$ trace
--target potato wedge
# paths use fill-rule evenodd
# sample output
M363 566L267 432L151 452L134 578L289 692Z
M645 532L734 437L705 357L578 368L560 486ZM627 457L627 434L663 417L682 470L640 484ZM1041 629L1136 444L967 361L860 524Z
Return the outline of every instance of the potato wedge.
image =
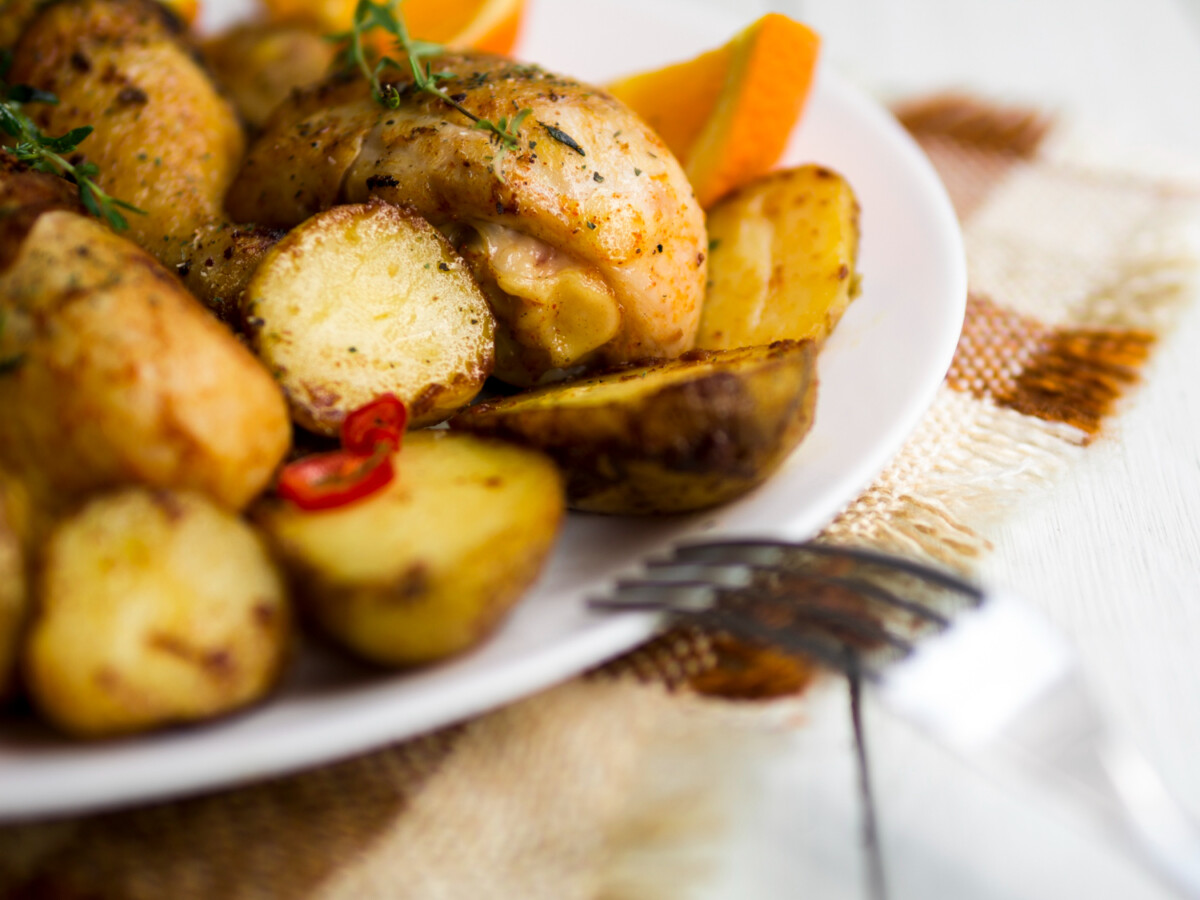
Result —
M38 603L23 656L26 684L37 707L55 725L74 736L95 737L134 732L224 714L259 699L276 680L287 653L291 623L284 582L259 535L249 525L198 494L132 489L95 498L75 515L60 522L47 543L37 587Z
M263 366L149 255L96 221L65 211L50 211L38 217L11 266L0 272L0 362L0 462L28 487L37 506L52 512L68 508L94 491L132 484L201 490L228 507L241 508L264 489L290 446L291 431L283 396Z
M776 172L758 179L717 204L709 212L709 283L695 347L711 350L767 344L778 340L825 340L859 290L856 263L859 234L859 207L850 185L839 174L820 166L812 165Z
M553 544L563 513L561 477L552 462L542 455L523 448L441 430L410 433L396 459L397 478L382 491L340 509L307 513L280 499L263 500L253 514L291 575L298 600L320 629L357 656L386 665L424 664L471 648L489 634L537 576Z
M787 341L767 346L715 352L693 351L676 360L621 370L478 404L451 420L450 427L533 446L547 452L566 471L569 505L579 510L617 514L657 514L685 512L713 506L745 493L772 473L811 427L817 385L814 343Z
M318 433L335 434L346 413L389 391L410 405L410 423L415 427L441 421L463 407L477 394L493 365L494 321L489 305L462 261L444 237L416 214L379 201L338 207L316 214L293 230L266 255L247 288L245 318L251 343L285 390L295 422Z

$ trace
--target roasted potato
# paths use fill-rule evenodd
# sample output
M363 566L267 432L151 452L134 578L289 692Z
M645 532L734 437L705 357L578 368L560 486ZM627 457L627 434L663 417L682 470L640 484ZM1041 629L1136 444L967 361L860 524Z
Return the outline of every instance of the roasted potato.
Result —
M182 266L200 275L206 260L220 268L226 259L195 247L212 239L197 235L201 229L221 227L224 196L245 148L244 136L232 106L218 92L182 31L179 20L153 0L64 0L42 7L17 42L8 81L36 86L58 95L58 104L30 104L26 110L45 133L56 135L87 125L95 129L78 147L77 158L98 165L97 184L111 195L141 209L143 214L128 213L129 237L170 268ZM198 277L189 281L189 287L202 292L211 282ZM214 283L219 299L229 296L230 288Z
M23 30L36 15L40 7L44 4L44 0L0 0L0 50L7 50L12 48L19 38Z
M224 221L198 228L189 242L179 248L179 258L174 270L187 288L205 304L215 316L239 332L244 326L243 313L245 293L251 278L266 254L285 234L284 230L258 226L233 226Z
M444 237L416 214L378 201L366 204L339 206L314 216L287 234L264 258L246 290L245 322L252 345L283 387L296 423L320 433L335 434L346 413L389 391L409 404L411 425L438 423L466 405L479 391L492 367L494 322L489 306L464 264Z
M293 95L279 107L249 151L226 202L233 217L288 228L333 205L376 198L409 207L451 237L489 296L498 323L495 377L525 387L581 367L593 368L651 356L674 357L692 346L704 291L707 241L703 214L677 160L644 122L602 90L522 62L487 55L449 53L427 61L443 89L473 115L518 129L507 142L426 92L413 89L407 67L382 72L396 92L397 109L384 113L362 77L337 75Z
M27 495L19 483L4 471L0 469L0 703L10 696L14 688L13 680L18 644L23 629L28 603L27 576L26 569L30 538L30 509Z
M299 23L267 23L251 22L235 26L205 42L204 53L217 81L228 93L243 121L253 131L260 130L276 107L290 95L293 89L307 86L321 80L334 61L337 48L316 29Z
M77 187L63 178L31 169L6 152L0 151L0 273L8 268L16 257L27 235L39 216L50 210L67 210L85 214L79 199Z
M146 253L97 222L67 211L50 211L38 217L13 262L0 273L0 359L9 362L0 371L0 462L28 486L37 504L63 510L95 490L128 484L197 489L230 507L241 508L262 490L289 449L291 430L283 395L261 363Z
M396 480L379 492L342 508L308 513L281 499L266 499L254 508L254 516L290 574L297 599L322 631L360 657L389 666L427 663L470 648L486 638L538 574L552 546L564 508L560 475L550 459L527 449L440 430L410 433L395 460Z
M625 369L478 404L451 420L450 427L525 444L546 451L566 473L569 503L574 509L617 514L679 513L713 506L745 493L771 474L811 427L817 385L814 343L785 341L768 346L716 352L693 351L676 360Z
M858 292L856 265L859 231L859 208L850 185L839 174L820 166L810 165L766 175L721 201L709 211L709 281L696 343L697 348L722 349L759 345L786 339L824 341Z
M59 728L78 737L97 737L128 733L221 715L256 701L276 680L289 647L290 616L281 575L258 534L244 522L196 493L130 489L98 497L59 524L47 543L36 586L37 603L24 651L23 670L28 690L38 709Z

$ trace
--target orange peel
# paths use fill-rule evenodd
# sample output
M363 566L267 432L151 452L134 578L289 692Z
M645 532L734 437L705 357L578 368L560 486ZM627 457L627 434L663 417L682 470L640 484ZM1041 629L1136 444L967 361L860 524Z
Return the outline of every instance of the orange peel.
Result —
M724 45L684 62L627 77L608 85L608 90L652 125L684 166L701 205L707 208L730 191L770 170L779 161L810 94L820 50L820 37L807 26L779 13L767 14L753 23Z

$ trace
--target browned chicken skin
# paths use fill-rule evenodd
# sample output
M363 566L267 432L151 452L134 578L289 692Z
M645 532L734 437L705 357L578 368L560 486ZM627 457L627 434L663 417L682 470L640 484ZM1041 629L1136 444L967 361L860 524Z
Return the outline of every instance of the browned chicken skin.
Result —
M657 356L676 356L692 345L706 278L706 239L703 214L678 163L649 127L604 91L508 59L456 54L431 61L434 71L453 73L439 86L477 116L495 121L531 109L520 127L518 146L510 150L441 99L418 91L397 74L401 105L392 111L374 101L363 79L337 79L296 95L276 112L236 178L226 202L236 220L287 227L330 205L376 197L411 207L449 235L473 267L501 322L497 340L497 375L515 384L530 384L571 367Z

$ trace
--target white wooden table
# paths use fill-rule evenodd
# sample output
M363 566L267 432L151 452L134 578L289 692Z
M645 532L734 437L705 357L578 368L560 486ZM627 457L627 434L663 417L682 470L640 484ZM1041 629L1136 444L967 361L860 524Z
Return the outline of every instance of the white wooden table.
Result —
M984 574L1035 601L1075 639L1102 704L1144 749L1191 812L1200 818L1200 304L1194 302L1151 360L1146 384L1127 400L1123 413L1061 483L997 531ZM883 99L948 88L968 88L998 100L1029 101L1058 112L1149 160L1164 152L1200 161L1200 2L1180 0L809 0L750 4L740 0L693 0L748 18L773 8L811 23L824 37L827 63ZM1089 827L1034 792L987 780L869 705L866 718L891 898L1154 898L1171 896ZM720 880L708 886L706 898L866 898L847 714L832 708L821 718L844 722L840 729L803 731L795 737L797 753L773 765Z

